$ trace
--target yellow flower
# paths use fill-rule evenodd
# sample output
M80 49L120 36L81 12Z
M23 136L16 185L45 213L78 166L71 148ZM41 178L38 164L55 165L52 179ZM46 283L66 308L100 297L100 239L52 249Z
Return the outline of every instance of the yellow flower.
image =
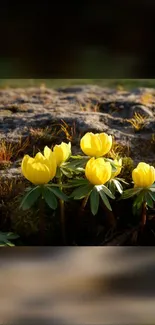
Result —
M99 133L93 134L92 132L88 132L81 138L80 145L81 149L86 155L91 156L97 157L101 157L108 153L110 150L112 146L112 138L111 134L110 136L105 133Z
M46 184L47 183L52 179L53 179L56 173L56 167L57 167L54 153L46 146L44 149L44 155L39 152L38 152L34 158L30 157L29 155L25 155L22 161L21 169L24 176L27 179L32 183L36 185Z
M105 162L104 158L99 158L95 159L93 156L87 163L86 165L85 172L86 177L90 182L91 183L95 185L102 185L106 183L111 177L112 168L110 163L109 162Z
M55 154L57 165L58 166L59 166L68 159L71 154L71 143L69 142L68 144L63 142L59 145L55 145L53 151Z
M153 166L150 166L150 165L143 162L140 162L137 167L133 170L132 174L132 178L136 187L148 187L152 185L155 181L155 170Z
M114 162L116 168L117 168L115 172L112 172L112 177L110 178L113 178L119 175L121 171L122 167L122 158L118 159L120 160L114 159Z

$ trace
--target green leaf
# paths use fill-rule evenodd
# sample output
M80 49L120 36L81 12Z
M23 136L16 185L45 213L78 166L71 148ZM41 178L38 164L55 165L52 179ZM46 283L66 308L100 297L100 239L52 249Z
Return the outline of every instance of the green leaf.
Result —
M147 192L146 194L145 192L145 197L147 205L151 208L155 207L154 206L154 204L151 196L149 192Z
M70 156L71 159L88 159L90 157L86 156L77 155L75 156Z
M72 185L70 186L76 187L77 186L90 184L88 180L86 179L81 178L77 178L77 179L67 181L69 182L67 183Z
M155 192L155 186L153 186L154 184L150 187L149 186L149 190L151 190L151 192Z
M107 197L103 191L99 191L99 193L103 202L107 208L111 211L112 211L112 210L111 206Z
M7 242L7 232L0 232L0 242L3 242L1 243L6 242Z
M13 232L6 233L8 232L0 232L0 246L16 246L7 239L15 239L19 238L19 236L15 234L11 233Z
M83 168L84 168L86 164L89 159L87 156L86 158L78 159L76 159L70 162L66 163L62 166L64 167L71 170L76 171L76 169L80 167Z
M135 207L133 204L132 211L133 215L136 215L134 216L139 215L140 217L142 210L142 203L138 208L135 204Z
M19 208L20 209L22 208L24 211L32 207L32 206L37 200L41 194L41 187L39 186L37 186L35 187L26 194L23 199Z
M70 178L74 177L73 176L71 172L64 168L61 168L62 173L67 177Z
M72 199L72 197L76 200L81 199L88 195L92 190L94 186L95 185L90 184L86 184L88 185L81 186L75 189L70 196Z
M107 162L108 162L112 163L110 164L114 166L117 165L113 162L115 161L109 158L105 158L103 159Z
M140 209L140 208L145 200L145 191L144 190L139 193L134 201L133 206L138 209Z
M25 191L26 192L27 192L33 189L34 188L30 186L26 188Z
M56 173L55 177L58 178L62 177L61 176L61 171L60 167L57 167Z
M123 192L123 188L121 184L118 180L114 179L113 180L113 181L119 193L122 194Z
M116 188L113 182L113 180L109 180L111 181L108 181L107 185L109 189L113 194L114 196L116 189Z
M129 185L129 183L128 183L122 178L120 178L116 177L115 180L119 180L118 181L123 183L127 185Z
M19 238L19 235L15 234L11 232L10 232L8 233L7 234L7 238L11 240L13 240Z
M90 196L90 205L92 214L95 215L97 214L99 205L99 195L96 189L94 188L91 193Z
M65 184L61 183L63 184L59 185L61 184L49 183L47 184L45 184L44 187L49 187L47 188L53 187L60 188L58 187L67 188L71 188L72 186L68 184L70 183Z
M12 247L16 246L14 244L8 241L6 244L6 246Z
M67 195L62 192L59 188L54 188L50 187L49 190L53 192L55 195L55 196L64 201L68 201L68 199Z
M113 195L109 189L104 185L99 185L95 186L98 192L103 191L104 191L106 195L113 199L115 199L114 195Z
M153 201L155 201L155 192L152 192L150 189L149 193Z
M126 190L125 190L122 195L121 198L122 199L126 199L138 194L141 190L142 192L142 188L134 188Z
M57 200L53 192L49 187L44 187L43 190L43 197L45 200L45 201L51 209L55 210L56 209L58 205Z

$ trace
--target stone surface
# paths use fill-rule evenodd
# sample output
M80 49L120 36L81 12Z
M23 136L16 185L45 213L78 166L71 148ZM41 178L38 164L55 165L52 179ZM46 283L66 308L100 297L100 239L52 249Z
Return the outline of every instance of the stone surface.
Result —
M73 137L73 145L77 151L79 140L81 135L88 131L99 132L106 132L114 136L117 141L125 145L129 145L130 149L130 154L136 163L140 160L154 163L155 143L152 143L152 134L155 133L155 104L154 102L155 90L142 88L136 89L132 91L119 91L114 89L104 88L97 86L87 85L88 86L69 87L67 88L63 87L55 90L51 89L41 88L12 89L0 90L0 140L6 139L8 142L17 143L21 137L25 138L30 135L30 129L34 129L49 127L54 123L58 124L64 121L71 126L76 125L76 133ZM133 117L136 112L146 117L143 129L138 132L135 131L129 120ZM153 99L151 103L143 103L142 98L144 94L151 94ZM20 174L20 170L11 166L10 175L15 175ZM0 173L1 176L6 175L4 169Z

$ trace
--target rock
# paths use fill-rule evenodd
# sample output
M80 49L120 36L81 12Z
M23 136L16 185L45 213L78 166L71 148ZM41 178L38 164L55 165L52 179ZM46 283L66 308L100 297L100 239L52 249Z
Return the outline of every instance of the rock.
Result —
M136 106L132 106L131 111L131 117L136 113L138 113L142 115L142 116L149 117L154 117L154 115L150 108L147 107L142 105L134 105Z
M120 91L113 89L100 87L93 85L80 86L64 87L54 90L43 87L39 88L11 89L0 90L0 140L5 139L7 143L10 141L14 144L19 142L21 138L25 139L31 135L31 128L36 132L38 128L44 129L50 127L51 139L47 142L52 145L52 138L54 143L66 140L64 132L57 136L52 135L54 128L64 122L68 124L68 129L71 134L74 152L80 152L79 144L80 138L84 133L89 131L96 132L106 132L114 136L117 141L122 144L130 147L130 152L131 156L136 162L141 160L145 161L154 162L155 145L152 142L152 134L155 133L155 105L142 105L140 102L142 95L148 93L155 94L155 90L142 88L131 91ZM128 120L134 116L134 113L139 113L146 117L144 127L137 132ZM7 178L19 176L19 171L10 168L8 175L4 169L1 173L1 177L6 173ZM41 140L38 143L38 148L40 148ZM30 143L31 149L34 143ZM43 141L46 142L46 136Z

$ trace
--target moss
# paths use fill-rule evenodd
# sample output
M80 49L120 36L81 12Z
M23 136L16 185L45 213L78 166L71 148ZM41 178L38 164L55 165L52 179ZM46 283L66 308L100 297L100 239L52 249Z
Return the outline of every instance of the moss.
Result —
M34 207L28 210L24 211L21 209L19 209L19 206L21 202L22 197L21 196L17 196L9 206L12 210L11 219L11 223L13 231L19 234L20 237L26 237L34 234L38 232L38 224L39 222L38 209L35 209Z
M106 156L108 158L115 159L116 157L116 159L120 157L127 156L129 156L129 152L130 150L129 146L119 143L113 139L113 142L112 147L110 151Z
M122 169L120 174L119 175L120 178L123 178L127 181L125 182L131 183L132 181L132 172L134 168L134 163L132 158L130 157L123 157L122 160Z
M32 208L25 211L19 208L22 197L18 196L12 203L11 224L11 230L19 235L22 242L27 245L42 245L41 240L42 234L42 230L44 235L44 245L50 245L54 243L54 241L59 239L58 244L60 243L61 239L61 232L59 216L59 211L54 211L48 207L46 203L44 202L43 212L40 208L37 201Z

